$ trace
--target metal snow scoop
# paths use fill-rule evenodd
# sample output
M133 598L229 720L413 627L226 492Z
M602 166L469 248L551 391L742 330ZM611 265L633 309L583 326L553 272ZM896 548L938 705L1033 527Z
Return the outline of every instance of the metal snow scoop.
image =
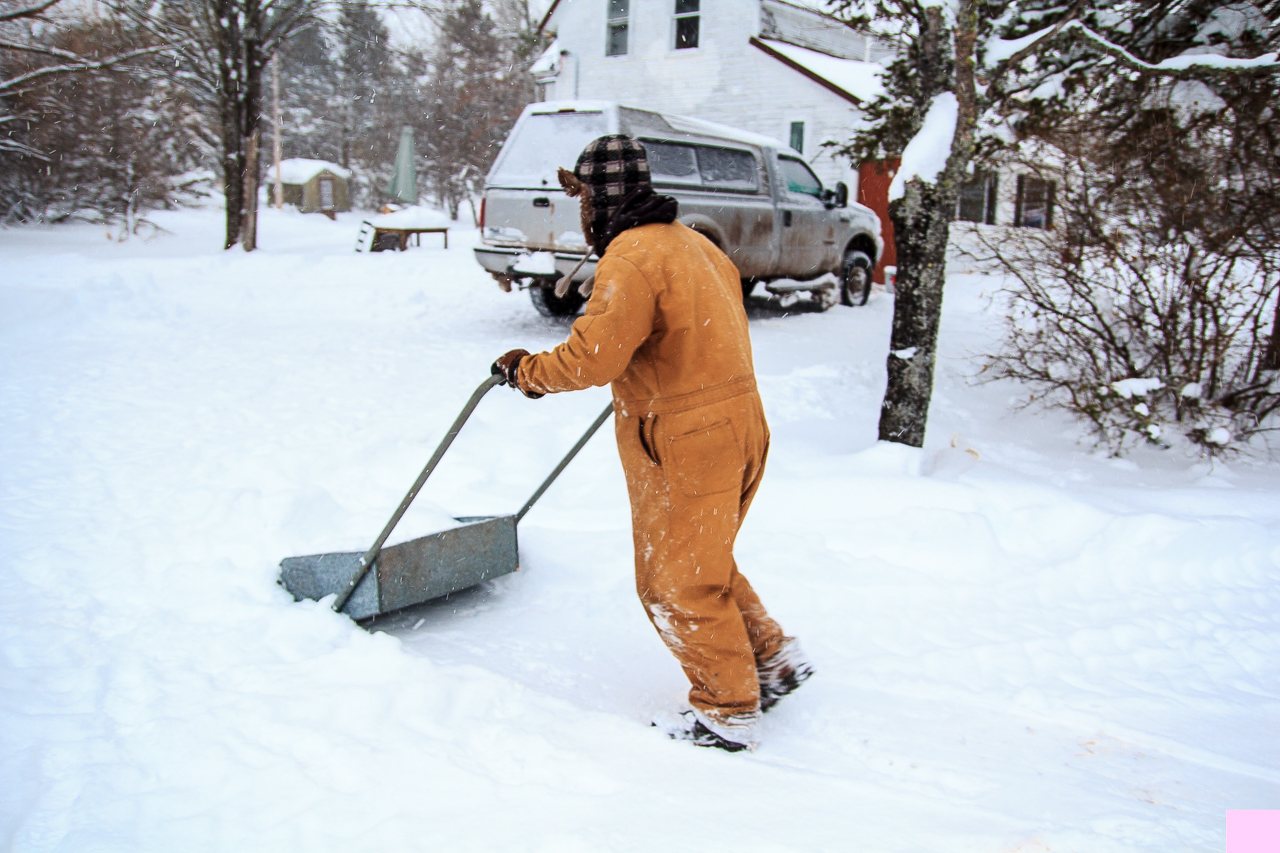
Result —
M495 374L477 388L373 545L365 552L342 552L286 558L281 563L280 581L296 600L321 598L337 592L332 608L358 620L435 599L518 569L517 524L607 419L614 406L607 406L517 513L513 515L456 518L465 525L384 548L382 547L483 396L505 380Z

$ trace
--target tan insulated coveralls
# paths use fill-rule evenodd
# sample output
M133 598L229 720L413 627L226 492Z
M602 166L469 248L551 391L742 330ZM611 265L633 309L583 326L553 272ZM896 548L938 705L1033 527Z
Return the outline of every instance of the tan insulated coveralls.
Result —
M521 360L517 378L522 389L546 394L612 383L617 441L631 499L637 590L654 626L680 662L691 683L690 703L722 726L753 719L760 700L756 664L775 654L786 638L735 565L733 543L762 476L770 438L757 391L738 271L727 257L707 239L683 225L654 223L627 230L612 241L598 264L593 293L565 344Z

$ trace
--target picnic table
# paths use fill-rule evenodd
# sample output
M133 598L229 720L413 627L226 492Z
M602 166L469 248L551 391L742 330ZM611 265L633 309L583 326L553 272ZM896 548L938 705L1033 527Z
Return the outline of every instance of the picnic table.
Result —
M362 222L356 250L376 252L391 250L405 251L411 243L420 246L421 234L441 234L443 238L443 248L448 249L448 232L451 222L444 213L429 208L413 207L378 215Z

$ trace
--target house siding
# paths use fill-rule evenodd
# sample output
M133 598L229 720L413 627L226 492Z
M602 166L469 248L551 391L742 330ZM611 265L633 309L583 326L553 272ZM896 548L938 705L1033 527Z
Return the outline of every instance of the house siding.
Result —
M607 0L562 0L548 25L568 55L561 58L559 77L546 91L546 99L575 98L586 99L613 100L629 106L697 117L760 133L787 143L792 122L805 122L805 156L826 186L842 180L856 188L856 172L819 145L826 140L846 141L857 114L851 103L750 45L750 38L760 35L766 16L759 0L702 0L700 44L696 50L672 50L674 0L631 0L628 54L614 57L604 56ZM859 45L855 34L843 43L850 51ZM786 15L806 15L787 6ZM779 17L776 13L770 26L777 30Z

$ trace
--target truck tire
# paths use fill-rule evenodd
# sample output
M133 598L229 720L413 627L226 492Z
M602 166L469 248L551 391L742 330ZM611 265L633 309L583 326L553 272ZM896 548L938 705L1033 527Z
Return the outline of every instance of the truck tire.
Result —
M867 302L871 286L872 263L868 255L861 251L851 250L845 254L841 270L840 303L847 306L863 306Z
M547 286L532 286L528 288L532 302L538 313L545 317L554 318L572 317L576 315L585 303L585 299L578 291L576 286L571 287L563 298L557 297L554 292L554 284Z

